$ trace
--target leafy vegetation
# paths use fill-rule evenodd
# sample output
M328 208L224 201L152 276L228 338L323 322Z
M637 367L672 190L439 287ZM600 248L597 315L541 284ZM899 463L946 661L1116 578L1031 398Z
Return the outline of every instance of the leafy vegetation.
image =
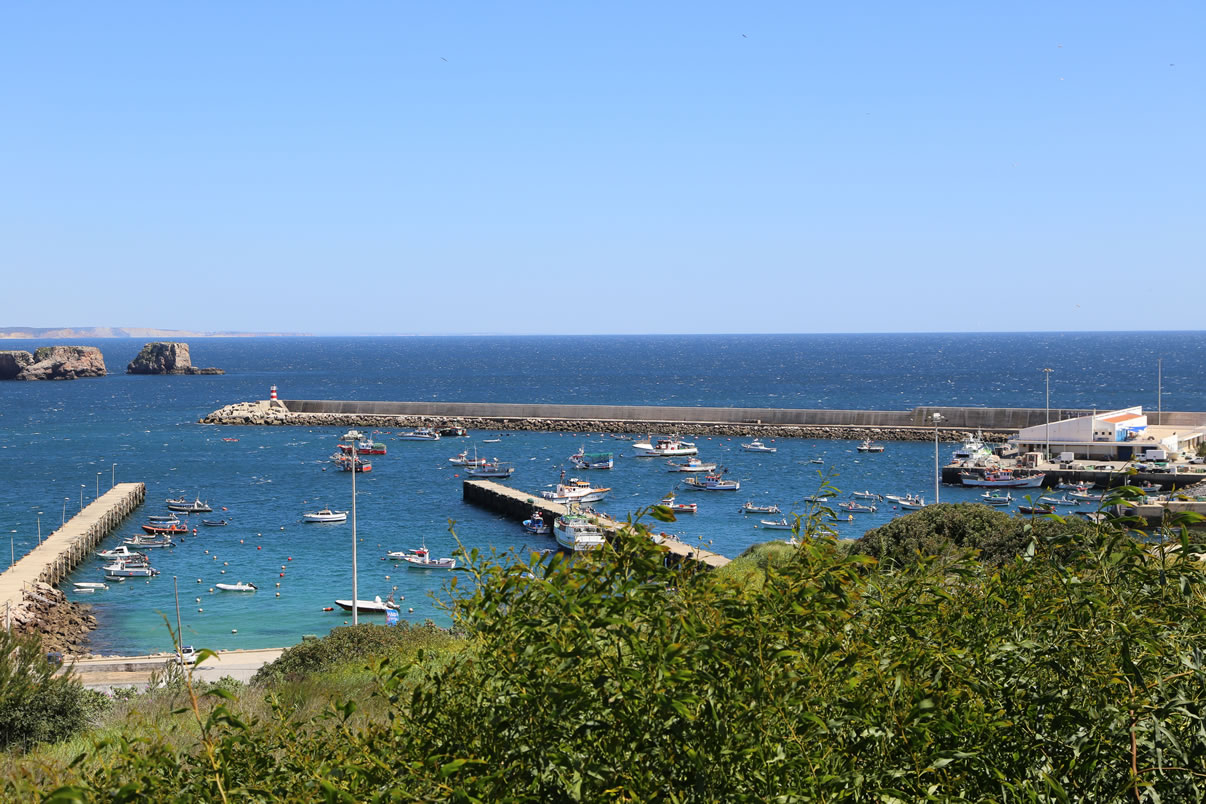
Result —
M913 522L868 539L865 551L849 551L835 540L803 538L797 548L779 542L752 551L721 572L699 572L691 565L671 565L638 525L600 555L570 561L557 554L516 570L475 554L468 557L468 591L452 605L460 638L413 629L405 639L350 628L287 658L254 689L214 689L185 708L195 736L188 744L130 730L90 748L77 764L38 778L12 772L4 779L4 798L61 801L186 799L376 801L404 799L525 800L1113 801L1201 801L1206 790L1206 673L1201 646L1206 629L1206 577L1198 563L1132 537L1128 523L1097 526L1012 518L978 506L938 506L901 518ZM304 709L278 694L355 644L372 660L372 677L355 691Z

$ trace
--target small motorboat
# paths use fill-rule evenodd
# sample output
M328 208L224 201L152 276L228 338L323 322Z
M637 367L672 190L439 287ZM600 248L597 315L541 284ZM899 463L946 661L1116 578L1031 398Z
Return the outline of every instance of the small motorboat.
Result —
M674 495L671 494L662 499L658 504L667 508L676 513L697 513L699 506L695 503L684 503L676 502Z
M910 497L903 500L898 503L901 508L907 510L919 510L927 506L922 497Z
M870 439L866 439L857 447L857 451L861 453L883 453L885 449L884 445L876 444Z
M777 447L771 447L766 445L758 439L754 439L753 441L741 444L742 449L747 451L767 453L777 453Z
M696 457L690 457L683 462L677 463L667 460L668 472L675 472L694 473L697 472L714 472L719 464L712 462L704 462Z
M102 570L107 578L146 577L152 577L159 574L158 570L152 568L145 563L133 563L119 559L111 564L103 566Z
M1055 508L1051 505L1040 504L1035 506L1024 505L1020 505L1018 509L1020 513L1028 515L1044 515L1054 513Z
M152 515L148 516L148 521L154 523L178 523L180 521L176 513L172 513L167 515Z
M224 583L215 583L215 588L225 591L246 592L256 591L258 588L254 584L247 582L239 582L234 584Z
M853 513L875 513L878 508L874 505L867 505L851 501L842 503L838 507L842 510Z
M537 535L549 535L551 532L551 526L543 518L541 511L534 511L529 519L523 520L522 527L526 532Z
M468 435L468 430L464 427L456 425L448 425L437 428L438 434L442 437L464 437Z
M355 450L356 454L361 455L383 455L387 454L387 446L382 442L377 442L370 439L363 441L350 444L337 444L338 448L343 454L350 455Z
M175 547L174 543L169 535L162 535L155 537L148 537L140 534L133 537L123 540L123 544L133 547L140 548L156 548Z
M416 441L434 441L440 439L440 434L433 429L428 427L421 427L412 431L399 433L397 434L397 438L401 440Z
M76 592L92 592L100 590L108 590L108 585L102 582L74 582L73 586L74 586Z
M574 467L578 469L591 470L611 470L614 466L614 458L613 453L608 452L600 453L584 453L584 447L580 447L578 452L570 456L569 460Z
M857 491L852 493L852 497L859 499L880 500L884 500L883 496L878 494L867 491Z
M482 466L488 463L487 458L478 458L475 453L474 457L470 458L467 449L455 456L448 459L451 464L458 466Z
M1007 506L1013 503L1013 499L1011 494L1002 495L998 493L986 492L980 496L983 503L992 506Z
M552 491L540 491L542 497L552 502L564 504L573 502L580 503L596 502L605 498L611 489L607 487L595 487L590 482L576 478L565 479L563 472L560 480Z
M778 520L760 520L759 526L765 529L792 530L794 525L785 518Z
M395 551L388 554L391 559L406 561L409 567L415 569L454 569L456 565L456 560L452 558L443 558L435 559L431 557L426 547L412 549L407 552Z
M1095 483L1089 482L1060 482L1057 486L1058 489L1065 490L1085 491L1095 487Z
M335 522L346 522L348 511L333 511L329 508L325 508L315 512L303 513L303 521L308 522L326 523Z
M358 456L354 457L337 452L331 455L331 459L341 471L345 471L352 472L354 467L356 472L361 473L372 472L372 464Z
M205 513L212 512L212 507L198 498L192 502L187 502L182 498L178 499L168 500L166 504L169 510L176 512L187 513Z
M824 459L822 458L814 458L809 461L809 462L813 464L818 464L823 465L824 463Z
M126 559L139 558L145 561L147 557L142 554L132 550L125 543L115 548L97 551L96 555L102 558L113 559Z
M736 491L740 489L740 481L723 478L723 473L708 474L701 478L694 476L689 477L682 482L686 487L698 490Z
M228 520L211 520L201 519L202 525L211 527L224 526L228 524Z
M776 505L754 505L752 501L748 501L738 510L741 513L776 514L781 514L781 509Z
M633 453L634 457L667 457L696 455L698 450L694 443L676 438L662 437L655 439L651 437L645 441L632 444Z
M487 462L477 466L471 466L465 471L468 475L476 477L493 478L506 478L511 476L515 470L513 466L496 462Z
M142 530L148 534L156 535L163 534L181 534L188 533L189 529L187 526L179 522L173 523L152 523L141 525Z
M1071 498L1066 495L1060 497L1048 496L1041 496L1038 501L1041 504L1063 506L1074 506L1079 505L1079 501Z
M1072 491L1067 496L1080 501L1098 502L1102 500L1103 495L1099 493L1095 493L1087 491Z

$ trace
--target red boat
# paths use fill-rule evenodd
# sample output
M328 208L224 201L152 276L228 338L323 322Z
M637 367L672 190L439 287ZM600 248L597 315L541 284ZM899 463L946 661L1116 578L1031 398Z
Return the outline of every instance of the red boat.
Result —
M356 453L359 455L385 455L387 450L385 443L372 441L360 442L356 447ZM351 454L352 450L352 445L339 444L338 447L344 454Z
M149 524L145 524L141 526L144 531L149 534L181 534L188 533L189 530L187 526L181 523L176 523L171 525Z

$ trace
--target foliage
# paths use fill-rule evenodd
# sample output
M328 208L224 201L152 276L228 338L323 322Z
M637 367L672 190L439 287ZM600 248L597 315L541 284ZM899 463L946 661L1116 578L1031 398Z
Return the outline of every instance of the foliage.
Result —
M262 667L252 679L252 684L262 685L271 681L300 678L330 669L347 662L361 662L393 656L409 656L424 648L430 649L449 642L452 638L448 632L429 623L417 626L401 621L395 627L372 624L338 627L321 639L307 640L285 651L277 660Z
M59 667L48 662L37 636L18 636L0 629L0 748L7 749L17 748L26 749L35 744L60 740L82 729L106 707L107 699L102 695L85 690L69 670L54 676Z

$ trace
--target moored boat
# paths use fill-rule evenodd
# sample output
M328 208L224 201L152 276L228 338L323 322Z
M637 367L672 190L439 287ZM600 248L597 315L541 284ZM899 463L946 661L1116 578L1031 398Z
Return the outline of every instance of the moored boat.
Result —
M676 501L673 494L669 494L661 500L658 504L668 508L672 511L678 513L697 513L698 507L696 503L681 503Z
M1024 505L1020 505L1018 509L1020 513L1028 515L1042 515L1054 513L1055 509L1053 505L1039 504L1034 506Z
M758 439L755 439L750 442L741 444L741 448L747 451L769 453L776 453L778 448L766 445Z
M229 524L229 521L224 519L222 520L213 520L201 519L202 525L212 527L225 526Z
M747 501L738 511L744 513L775 514L781 513L780 507L774 504L768 505L755 505L751 501Z
M522 526L526 532L536 535L548 535L551 531L551 527L549 523L544 520L542 512L535 510L529 518L523 521Z
M482 466L488 463L487 458L478 458L475 451L474 456L470 459L468 450L464 450L456 456L447 459L452 465L463 466Z
M304 522L321 523L342 522L346 521L348 512L346 511L333 511L329 507L313 512L302 513Z
M132 563L119 559L101 568L107 577L114 578L139 577L152 577L160 573L145 563Z
M378 595L372 600L355 600L355 606L357 613L370 614L383 614L392 610L397 611L399 607L393 600L392 596L384 602ZM336 599L334 604L347 611L351 611L353 607L353 601L349 599Z
M493 462L487 462L477 466L471 466L466 470L466 474L476 477L495 478L506 478L511 476L515 470L513 466L495 461Z
M405 561L410 569L454 569L456 565L456 559L449 557L435 559L431 557L426 546L418 548L414 548L407 552L396 551L387 554L392 559Z
M583 446L578 452L570 456L569 460L574 467L578 469L593 470L609 470L613 468L614 464L614 458L613 453L608 452L600 453L585 453Z
M169 510L184 513L203 513L212 512L212 507L198 498L192 502L187 502L182 499L168 500L166 504Z
M692 476L681 481L686 487L698 490L736 491L740 489L740 480L726 479L722 473L712 473L702 477Z
M239 582L234 584L224 583L215 583L215 588L225 591L248 592L258 590L254 584L247 582Z
M883 496L878 494L867 491L854 491L851 496L857 499L884 500Z
M632 443L634 457L671 457L695 455L699 452L696 445L692 442L682 440L675 437L660 437L656 439L650 438L643 442Z
M440 439L440 434L430 427L421 427L411 431L397 434L398 440L419 441L434 441Z
M102 582L74 582L73 585L76 592L93 592L101 590L108 590L108 585Z
M1004 469L988 470L981 474L970 472L960 472L961 483L966 486L1008 487L1013 488L1037 488L1042 487L1045 477L1045 473L1025 476L1015 475L1012 471Z
M840 503L839 508L845 511L853 513L873 513L877 511L876 505L868 505L850 501L851 502Z
M437 428L437 433L442 437L464 437L468 435L468 430L464 427L456 425L448 425Z
M1013 503L1012 495L1008 493L1003 495L998 492L994 492L988 491L981 495L980 499L985 504L993 506L1007 506Z
M343 453L349 455L355 450L356 454L361 455L387 455L387 448L385 443L371 440L371 439L352 444L338 444L339 450Z
M682 462L678 463L671 461L667 461L668 471L672 472L692 473L697 472L712 472L717 469L718 464L714 462L704 462L693 456Z
M593 522L583 513L572 510L556 518L553 529L555 538L560 546L568 550L579 552L589 551L601 547L605 541L604 531L599 525Z
M576 478L564 479L564 472L562 478L553 491L540 491L541 496L549 501L559 503L587 503L594 502L604 499L611 489L604 487L594 487L590 482Z
M125 543L115 548L97 551L96 555L102 558L115 559L140 559L144 561L148 558L145 555L132 550Z
M857 447L857 451L861 453L880 453L884 452L885 448L883 445L877 444L870 439L866 439Z
M165 534L186 534L189 530L187 526L182 523L177 522L172 524L163 523L157 524L154 523L141 525L141 528L145 533L154 535Z
M358 456L354 458L349 455L344 455L340 453L336 453L331 456L332 460L341 471L351 472L354 468L357 473L366 473L372 471L372 464Z
M765 529L792 530L795 524L789 522L786 518L778 520L760 520L759 526Z

